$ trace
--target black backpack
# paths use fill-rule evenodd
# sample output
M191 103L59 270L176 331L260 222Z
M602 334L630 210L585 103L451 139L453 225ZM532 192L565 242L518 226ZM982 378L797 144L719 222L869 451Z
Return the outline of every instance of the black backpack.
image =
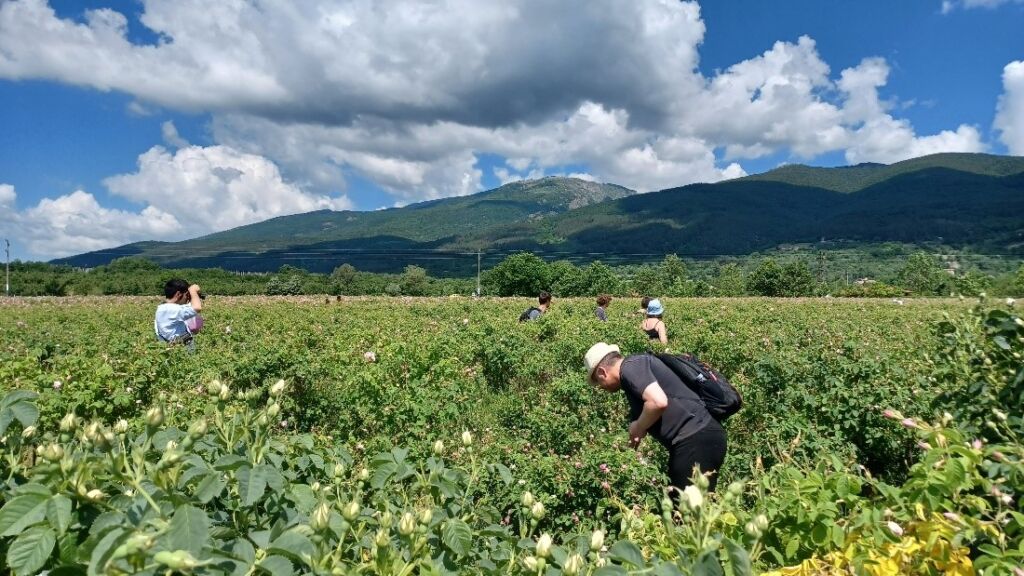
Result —
M720 373L690 354L678 355L659 353L654 355L673 371L685 384L699 396L709 413L718 421L724 421L742 408L742 397L738 390Z
M521 314L519 318L519 322L525 322L531 320L530 316L533 311L542 312L539 308L532 306L526 310Z

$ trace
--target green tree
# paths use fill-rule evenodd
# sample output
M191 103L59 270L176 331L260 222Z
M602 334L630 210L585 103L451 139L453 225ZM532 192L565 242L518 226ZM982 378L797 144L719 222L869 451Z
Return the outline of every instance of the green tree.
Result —
M347 263L335 268L330 275L331 285L332 292L336 294L347 294L351 293L352 285L357 275L357 271L355 267Z
M801 260L788 263L782 267L782 291L781 295L794 297L799 296L814 295L816 282L814 276L805 262Z
M486 280L489 290L500 296L535 296L541 291L550 288L552 277L549 265L542 259L531 253L524 252L511 255L486 273Z
M644 265L639 267L634 271L632 279L632 287L633 291L639 294L653 297L657 297L665 292L666 286L663 270L660 266Z
M661 265L663 278L666 285L671 286L684 281L687 279L686 264L675 254L669 254L664 259Z
M783 269L771 258L767 258L761 262L755 270L748 276L746 286L747 292L754 295L765 296L780 296L784 294L784 285L785 281Z
M1014 296L1024 296L1024 264L1022 264L1017 271L1012 284L1012 288Z
M941 293L949 277L938 264L935 258L923 252L918 252L911 255L904 266L897 272L896 283L917 295L935 295Z
M736 263L730 263L721 267L712 283L714 287L713 295L722 296L742 296L745 292L745 279L742 269Z
M582 270L583 281L587 287L586 295L611 294L619 294L622 290L622 282L612 269L599 261L594 261Z
M407 265L400 279L401 293L412 296L422 296L428 294L430 286L430 280L424 268L412 265Z

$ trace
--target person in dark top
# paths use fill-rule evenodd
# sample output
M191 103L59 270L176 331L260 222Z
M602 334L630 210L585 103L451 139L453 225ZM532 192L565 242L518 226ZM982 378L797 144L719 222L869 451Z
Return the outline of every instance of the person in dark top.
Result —
M709 491L714 491L717 481L717 472L724 463L727 447L727 436L724 428L706 409L699 396L684 383L672 370L653 355L643 354L623 357L618 346L600 342L590 348L584 357L590 383L610 393L622 390L629 405L629 443L635 449L649 433L669 452L668 475L672 486L680 490L690 485L694 465L699 465L701 473L709 476Z
M599 320L603 321L607 321L607 316L606 309L608 305L612 300L611 296L604 294L597 296L597 307L595 311L595 315Z
M646 313L646 317L640 326L641 330L652 340L657 340L664 344L668 343L666 326L662 319L664 312L664 308L659 299L653 299L648 302Z
M538 306L529 308L520 315L519 321L522 322L535 320L541 317L549 308L551 300L551 294L546 291L541 291L538 297Z

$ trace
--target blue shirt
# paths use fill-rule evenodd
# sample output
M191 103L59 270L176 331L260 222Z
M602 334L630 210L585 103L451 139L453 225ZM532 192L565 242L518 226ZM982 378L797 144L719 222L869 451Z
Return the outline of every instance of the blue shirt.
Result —
M170 303L165 303L158 306L155 314L154 327L157 337L165 341L171 341L191 334L186 325L186 321L196 316L197 312L192 308L191 304L182 305Z

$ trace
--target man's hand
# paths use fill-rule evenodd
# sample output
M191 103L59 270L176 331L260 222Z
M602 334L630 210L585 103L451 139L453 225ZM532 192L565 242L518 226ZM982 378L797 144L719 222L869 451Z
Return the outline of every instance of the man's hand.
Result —
M647 434L647 430L641 427L639 421L632 421L629 426L629 443L630 447L635 449L638 448L641 442Z
M200 291L200 287L198 284L194 284L189 287L189 292L190 296L189 301L193 309L197 312L201 311L202 307L202 300L199 296Z

